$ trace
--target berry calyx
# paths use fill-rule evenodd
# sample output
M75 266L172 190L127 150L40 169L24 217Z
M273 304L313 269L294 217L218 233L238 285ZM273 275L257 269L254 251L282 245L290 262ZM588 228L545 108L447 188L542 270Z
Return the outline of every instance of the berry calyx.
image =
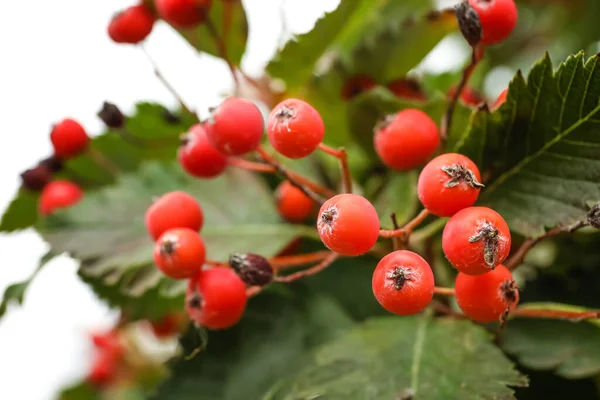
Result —
M369 90L377 85L374 79L366 75L356 75L347 80L342 90L342 98L345 100L349 100L356 96L357 96L364 92Z
M468 0L469 5L473 8L478 15L481 26L483 32L483 36L481 42L486 45L492 45L504 41L512 32L516 26L518 15L518 11L514 0Z
M364 197L354 194L339 194L326 201L322 206L318 214L317 227L320 238L328 248L337 253L347 256L357 256L365 253L371 249L377 241L379 236L380 222L376 211L372 204Z
M85 151L89 143L90 139L82 125L73 119L67 118L54 125L50 135L50 139L54 148L54 152L56 157L63 160L74 157Z
M203 241L198 232L188 228L175 228L164 232L156 242L154 252L154 260L158 268L167 276L174 279L185 279L190 278L197 274L203 266L206 260L206 249Z
M435 151L441 142L437 124L425 113L416 109L406 109L394 115L389 116L375 126L374 146L377 153L383 162L390 168L401 171L410 170L424 163Z
M192 28L204 22L205 21L212 4L212 0L155 0L155 6L160 17L167 22L177 28Z
M391 82L386 85L387 87L396 97L405 99L416 100L426 100L427 97L421 86L417 80L406 78L402 78Z
M222 102L219 106L212 110L210 118L206 121L205 126L206 131L209 142L214 148L225 155L236 156L240 156L255 150L261 142L264 130L264 120L262 114L257 106L252 102L248 100L236 97L229 97Z
M459 98L464 103L476 107L484 101L484 99L482 95L471 87L465 87L462 91ZM451 98L456 94L457 87L453 85L450 89L447 94L448 97Z
M303 192L288 181L283 181L278 187L275 192L275 197L278 210L280 215L286 220L293 223L299 223L307 219L313 211L314 207L314 201Z
M447 223L444 229L442 239L442 246L444 253L451 264L462 273L473 275L481 275L494 269L506 259L510 251L511 245L511 237L508 225L502 217L495 211L486 207L471 207L462 210L455 214Z
M270 113L267 124L267 133L269 141L276 151L288 158L295 159L306 157L315 151L324 138L325 132L324 124L321 116L318 111L309 104L299 99L287 99L278 104Z
M165 339L173 336L177 334L180 330L182 326L183 319L181 315L172 313L165 316L158 320L150 322L150 326L153 333L158 339Z
M432 214L442 217L448 217L465 208L473 205L476 201L481 190L484 186L481 182L481 175L476 165L468 157L455 153L447 153L439 156L430 161L421 172L418 181L418 196L421 202Z
M186 193L181 191L173 191L164 195L154 202L147 210L145 216L145 221L147 230L152 238L156 241L165 231L176 228L188 228L194 231L199 232L203 226L204 218L203 212L199 204L193 197Z
M239 275L243 282L249 286L265 286L273 280L274 272L271 265L267 259L259 255L251 253L246 253L242 254L232 254L229 259L229 264L236 272Z
M215 330L228 328L236 324L241 318L245 310L247 301L246 286L237 274L230 268L217 267L202 271L189 281L186 296L186 311L191 319L202 326Z
M152 31L155 19L149 9L143 3L138 5L132 6L115 15L109 23L108 30L109 37L116 43L123 43L136 44L144 40Z
M38 205L39 211L41 215L46 216L51 214L55 211L59 209L71 207L80 201L83 196L83 192L81 188L73 182L65 180L58 180L49 183L44 188L41 194Z
M52 172L46 167L42 165L39 165L34 168L29 169L20 174L21 178L23 187L24 188L31 191L39 191L43 189L52 179Z
M519 300L519 292L511 273L504 265L499 265L497 268L482 275L475 276L459 273L457 276L455 284L455 294L458 305L463 312L470 318L475 321L486 323L500 320L501 322L505 321L508 315L516 306Z
M200 124L196 124L190 128L188 132L182 135L180 147L178 151L178 158L179 162L186 172L195 177L208 179L217 177L223 173L227 166L227 157L210 145L205 128Z
M400 315L411 315L421 312L432 300L434 293L434 278L432 270L428 263L420 256L412 251L400 250L391 253L382 258L374 271L372 279L372 289L377 301L388 311Z
M495 103L493 108L495 109L499 108L502 104L506 102L508 94L508 89L504 89L500 94L497 99Z

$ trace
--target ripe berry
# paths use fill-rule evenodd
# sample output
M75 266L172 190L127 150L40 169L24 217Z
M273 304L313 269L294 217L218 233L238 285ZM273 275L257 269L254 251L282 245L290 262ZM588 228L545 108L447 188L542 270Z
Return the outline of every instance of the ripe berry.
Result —
M448 221L444 229L442 239L442 248L450 263L461 272L471 275L480 275L490 271L503 262L509 254L511 246L511 237L508 225L496 211L486 207L469 207L458 212Z
M152 31L155 19L149 9L143 4L139 4L128 8L114 16L110 22L108 28L109 37L116 43L123 43L136 44L144 40Z
M242 280L245 283L249 286L263 286L269 283L273 280L274 271L271 265L267 259L259 255L251 253L247 253L243 254L234 254L229 257L229 265L235 270Z
M173 191L162 196L151 205L146 212L145 217L145 221L147 229L153 239L156 240L167 230L175 228L188 228L197 232L201 230L204 220L203 212L199 204L193 197L186 193L181 191Z
M41 194L38 205L40 213L44 216L49 215L58 209L70 207L79 202L83 196L83 191L79 186L72 182L65 180L58 180L49 183L44 188Z
M377 301L388 311L400 315L411 315L421 312L432 300L434 293L434 278L432 270L428 263L419 255L411 251L399 250L389 254L380 260L373 274L372 281L372 289Z
M52 172L46 167L42 165L39 165L34 168L24 171L21 175L22 184L25 189L33 191L39 191L43 189L52 179Z
M246 286L237 274L230 268L217 267L202 271L189 281L186 297L186 311L192 320L210 329L225 329L234 325L241 319L247 303Z
M320 209L317 221L317 227L320 238L329 249L342 255L351 256L357 256L365 253L371 249L378 240L380 225L377 213L372 204L364 197L354 194L339 194L326 201Z
M115 359L119 359L123 354L125 350L123 343L117 331L113 330L105 332L94 333L90 336L94 345L101 353L105 353L111 355Z
M211 116L205 125L208 141L217 150L225 155L238 156L248 153L256 149L260 143L264 132L264 120L262 114L257 106L252 102L248 100L236 97L229 97L222 102L216 109L212 110Z
M484 185L480 183L481 179L480 173L476 165L468 158L462 155L454 153L447 153L439 156L430 161L421 172L418 181L418 196L423 206L435 215L442 217L451 216L462 209L473 205L478 198L480 190Z
M486 45L490 45L498 43L506 39L511 34L517 23L518 12L514 0L468 0L469 4L478 14L483 32L483 37L481 42Z
M283 181L275 191L275 197L279 214L287 221L295 223L299 223L307 219L311 214L314 208L314 201L303 192L288 181Z
M67 118L54 125L50 135L51 142L54 148L55 156L60 159L67 159L78 155L86 150L90 139L85 130L77 121Z
M168 338L173 336L179 332L182 324L183 319L181 315L173 313L171 313L156 321L152 321L150 326L151 326L152 331L157 338L162 339Z
M480 322L491 322L506 318L509 312L515 308L519 300L519 292L513 279L511 272L503 265L499 265L497 268L482 275L477 276L473 276L462 273L457 274L455 285L456 300L461 310L471 319Z
M395 114L387 117L375 127L374 144L376 152L384 163L391 168L402 171L413 169L426 161L435 151L440 143L440 137L437 125L428 115L418 109L406 109Z
M218 151L210 145L204 127L200 124L196 124L190 128L188 132L182 136L181 143L178 153L178 158L179 162L182 166L190 175L201 178L214 178L222 174L227 166L227 157Z
M199 272L206 261L206 251L204 243L198 232L187 228L176 228L167 231L161 235L155 245L154 254L154 260L159 269L167 276L174 279L185 279L190 278Z
M374 79L368 76L364 75L356 75L358 76L351 77L345 84L342 90L342 98L345 100L349 100L354 97L359 95L364 92L369 90L377 85Z
M482 96L477 91L470 87L465 87L462 91L460 96L460 100L464 103L475 107L482 103L484 100ZM452 86L446 95L451 98L455 95L457 88L456 86Z
M309 104L299 99L287 99L278 104L271 112L268 119L267 128L267 132L268 138L273 147L280 153L286 157L293 159L297 159L305 157L315 151L324 138L325 130L323 121L318 111Z
M87 379L91 384L98 386L104 386L110 384L113 380L115 378L118 365L118 360L115 360L111 355L107 353L102 352L97 354Z
M396 97L401 98L413 100L426 100L427 98L418 81L411 79L406 78L402 78L391 82L387 84L387 87Z
M162 19L177 28L192 28L204 22L212 4L212 0L155 0L155 5L158 13Z
M504 89L500 94L497 99L495 103L494 108L495 109L499 108L505 101L506 103L508 93L508 89Z

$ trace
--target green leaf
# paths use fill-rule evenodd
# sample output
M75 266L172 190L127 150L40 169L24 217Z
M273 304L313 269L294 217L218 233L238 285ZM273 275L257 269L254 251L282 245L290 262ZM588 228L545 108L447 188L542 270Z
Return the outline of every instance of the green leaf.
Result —
M546 228L574 223L584 217L590 204L600 201L600 148L599 121L600 71L597 54L585 61L583 52L570 57L555 71L548 55L534 66L526 81L520 73L510 82L508 100L497 112L491 113L483 110L475 114L467 128L456 140L452 140L454 150L469 155L485 171L491 172L491 177L480 197L480 204L491 206L505 218L512 230L526 236L537 237L543 235Z
M87 193L83 200L75 207L57 212L41 222L37 228L46 241L50 243L54 252L65 252L82 261L79 273L87 282L92 283L97 293L113 304L120 304L128 299L133 300L127 305L141 312L145 310L155 316L164 312L157 304L149 309L144 301L159 295L180 305L185 283L175 282L162 277L153 264L153 242L146 231L144 219L145 212L152 202L152 198L174 190L183 190L196 197L205 212L205 222L201 233L207 246L209 259L226 261L231 253L252 251L267 257L273 256L296 236L316 236L315 228L282 223L276 210L272 195L259 177L246 171L233 169L217 179L211 180L197 180L184 173L178 165L149 162L142 165L137 172L120 176L117 184L94 192Z
M412 216L416 213L418 205L417 194L417 173L414 171L404 173L394 172L390 174L390 178L382 192L373 203L379 215L381 226L392 226L391 214L395 212L398 224L402 226L409 221Z
M99 400L100 396L97 390L90 384L84 382L67 388L62 391L58 396L58 400Z
M0 224L0 232L8 233L25 229L35 224L38 214L38 204L39 194L27 191L26 189L21 189L9 205L2 216Z
M423 400L438 399L459 399L463 400L489 398L513 399L513 391L507 386L525 386L527 382L497 348L490 343L487 332L469 322L449 319L432 319L428 312L425 316L403 317L387 317L370 320L340 338L319 348L306 368L276 385L264 399L281 400L324 398L331 400L370 400L412 398Z

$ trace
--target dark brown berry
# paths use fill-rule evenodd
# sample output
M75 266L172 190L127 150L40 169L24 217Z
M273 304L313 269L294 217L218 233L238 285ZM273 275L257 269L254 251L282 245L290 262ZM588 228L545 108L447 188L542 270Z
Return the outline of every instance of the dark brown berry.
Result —
M460 30L463 36L472 47L473 47L480 43L483 36L483 32L479 16L467 1L464 1L456 6L456 14Z
M49 157L39 162L39 166L47 169L54 173L61 171L63 168L63 164L61 160L55 157Z
M600 203L598 204L597 204L588 212L587 216L587 220L589 224L593 227L597 229L600 229Z
M120 128L124 126L125 120L125 116L116 105L108 102L104 102L102 109L98 112L98 116L108 127L113 128Z
M269 283L273 280L273 268L267 259L259 255L251 253L246 253L244 254L234 254L230 256L229 263L232 268L236 271L242 280L249 286L263 286Z
M21 174L22 184L24 188L33 191L39 191L43 189L52 179L52 173L48 168L39 165L36 167L25 171Z

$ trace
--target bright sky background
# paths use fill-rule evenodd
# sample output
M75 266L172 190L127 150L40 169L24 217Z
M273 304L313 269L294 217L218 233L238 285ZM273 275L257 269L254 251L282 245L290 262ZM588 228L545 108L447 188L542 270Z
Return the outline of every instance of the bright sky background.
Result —
M26 1L6 1L0 14L0 158L1 162L0 211L5 209L19 185L19 173L52 153L48 135L52 123L68 116L78 119L92 134L103 129L96 115L104 99L114 102L128 113L138 100L152 100L175 107L175 100L154 77L151 67L141 51L131 46L119 46L112 43L106 34L106 25L114 12L135 2L127 0L32 0ZM53 399L58 389L85 376L89 367L91 350L87 335L92 330L110 326L116 317L77 279L75 262L66 257L60 257L48 265L29 288L23 307L12 307L0 323L0 399L39 400ZM159 22L145 46L158 63L162 72L189 104L202 111L218 102L220 95L231 87L231 78L223 63L207 56L199 56L166 25ZM296 33L307 31L323 11L334 9L339 0L245 0L250 18L250 45L242 66L250 74L258 73L275 51L282 25L279 6L284 2L288 30ZM34 269L39 258L48 248L32 230L10 235L0 235L0 294L11 283L25 279ZM467 54L450 40L427 61L428 69L441 70L459 66Z

